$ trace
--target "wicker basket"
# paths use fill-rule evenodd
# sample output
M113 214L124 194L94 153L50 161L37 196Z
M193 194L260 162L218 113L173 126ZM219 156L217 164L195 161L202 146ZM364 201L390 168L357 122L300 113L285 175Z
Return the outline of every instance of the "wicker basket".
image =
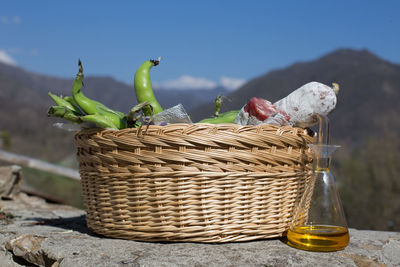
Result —
M222 242L255 240L282 236L287 229L294 209L310 179L312 156L306 145L314 140L304 129L266 125L254 126L241 126L233 124L212 125L208 124L175 124L166 126L151 126L138 129L111 130L91 129L78 132L75 137L75 142L82 181L84 203L86 208L88 227L98 234L111 237L144 241L163 241Z

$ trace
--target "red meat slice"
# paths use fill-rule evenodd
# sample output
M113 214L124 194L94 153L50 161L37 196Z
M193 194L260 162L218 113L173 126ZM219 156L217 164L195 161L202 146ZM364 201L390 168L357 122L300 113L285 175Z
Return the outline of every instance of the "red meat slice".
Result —
M252 97L249 102L244 108L245 112L249 113L249 116L253 116L257 118L258 120L263 121L265 120L272 115L276 114L278 112L282 114L288 122L290 118L284 111L283 111L277 108L270 102L264 99L255 97Z

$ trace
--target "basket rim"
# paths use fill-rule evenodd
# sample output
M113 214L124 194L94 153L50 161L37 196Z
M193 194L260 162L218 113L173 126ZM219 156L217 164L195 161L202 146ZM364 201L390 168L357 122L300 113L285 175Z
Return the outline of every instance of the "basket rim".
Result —
M303 128L291 126L290 125L280 126L270 124L248 125L241 125L233 123L222 123L218 124L204 123L172 123L174 124L163 125L165 126L157 125L142 125L136 128L128 128L120 129L102 128L98 127L92 128L84 128L76 131L75 133L88 133L93 132L114 133L137 132L138 135L144 134L149 130L164 130L162 131L170 130L170 128L175 128L188 129L184 132L189 134L191 132L203 128L216 129L221 130L225 129L226 130L230 129L235 130L235 133L244 133L248 131L254 130L275 129L279 135L283 135L285 133L294 131L297 133L306 135L312 138L316 136L316 133L312 136L307 128Z

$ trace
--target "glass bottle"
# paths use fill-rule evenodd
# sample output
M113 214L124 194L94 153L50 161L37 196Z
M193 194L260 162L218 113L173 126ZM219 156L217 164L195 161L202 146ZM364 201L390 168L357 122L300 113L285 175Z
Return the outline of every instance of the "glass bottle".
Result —
M330 165L332 154L339 146L322 144L309 145L314 154L314 159L313 173L310 186L308 186L301 199L299 205L296 209L287 234L288 244L294 247L305 250L314 251L335 251L343 249L349 244L349 235L346 221L338 192L336 187L334 178L330 171Z

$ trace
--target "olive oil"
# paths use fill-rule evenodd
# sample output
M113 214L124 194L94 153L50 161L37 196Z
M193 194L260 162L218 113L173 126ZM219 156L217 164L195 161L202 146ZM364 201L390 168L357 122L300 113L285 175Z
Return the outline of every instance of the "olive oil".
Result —
M349 234L346 221L341 202L335 183L335 179L330 171L330 164L332 154L339 146L323 144L313 144L309 146L314 154L314 162L312 179L310 180L310 184L306 189L295 211L287 233L288 245L300 249L312 251L335 251L343 249L349 244Z
M322 251L324 252L335 251L343 249L348 245L349 241L349 236L348 229L344 227L325 225L308 225L306 226L298 226L288 230L287 237L289 245L300 249L312 251Z

